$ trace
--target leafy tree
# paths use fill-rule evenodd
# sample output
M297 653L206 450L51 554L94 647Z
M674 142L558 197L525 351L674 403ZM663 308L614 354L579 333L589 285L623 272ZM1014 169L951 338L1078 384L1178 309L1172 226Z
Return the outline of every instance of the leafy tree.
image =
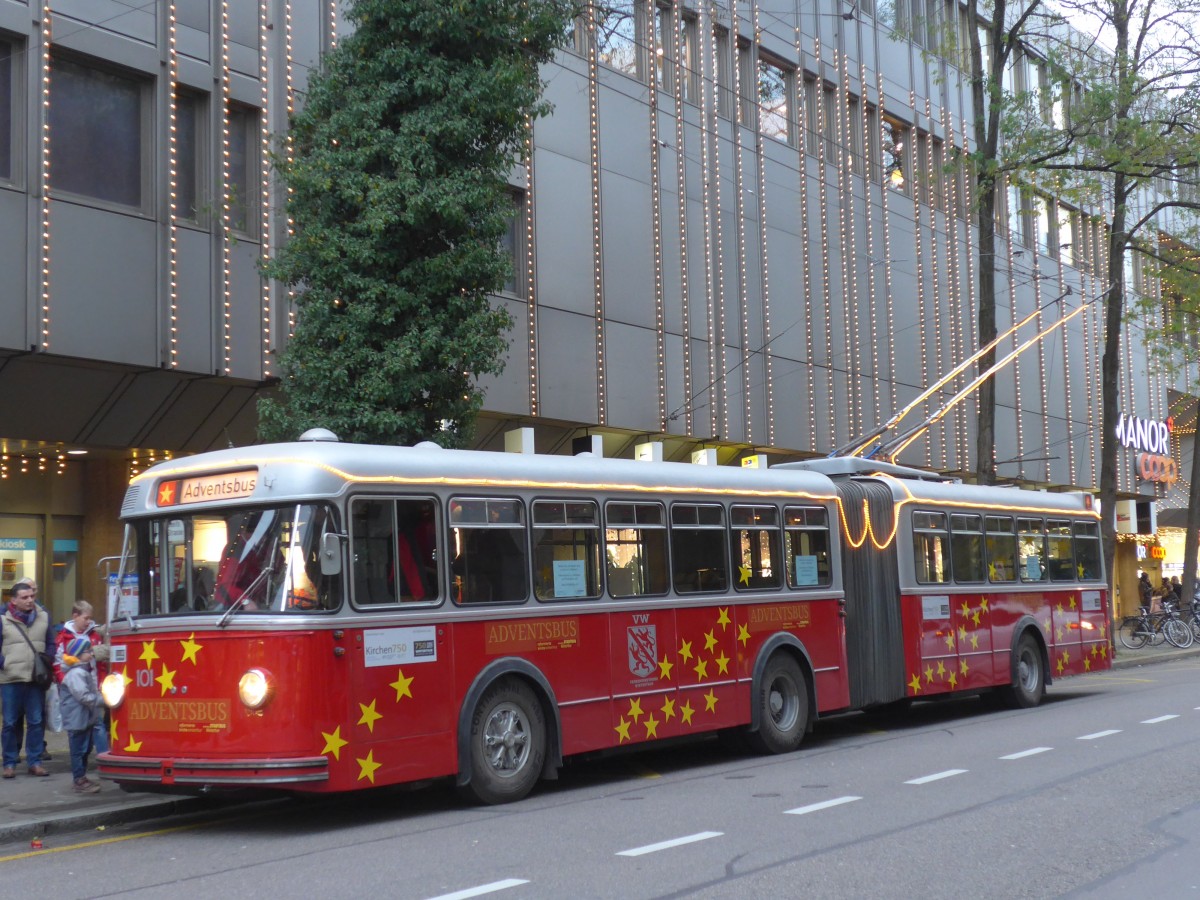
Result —
M476 377L501 371L510 317L487 298L501 288L510 268L500 243L511 207L505 179L517 159L529 118L547 114L539 70L563 39L572 11L563 0L352 0L347 14L354 27L310 79L306 103L291 123L291 145L275 162L286 188L293 235L266 272L296 289L297 318L293 337L281 358L281 391L259 403L261 438L290 439L311 426L328 427L350 442L405 443L434 438L449 447L465 444L482 401Z

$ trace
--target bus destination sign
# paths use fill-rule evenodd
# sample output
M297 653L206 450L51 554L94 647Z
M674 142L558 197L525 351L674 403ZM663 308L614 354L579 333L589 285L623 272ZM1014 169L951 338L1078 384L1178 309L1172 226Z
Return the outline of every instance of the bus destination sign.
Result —
M168 507L208 501L243 498L253 494L257 481L257 469L250 469L241 471L183 479L175 479L163 481L157 486L157 507Z

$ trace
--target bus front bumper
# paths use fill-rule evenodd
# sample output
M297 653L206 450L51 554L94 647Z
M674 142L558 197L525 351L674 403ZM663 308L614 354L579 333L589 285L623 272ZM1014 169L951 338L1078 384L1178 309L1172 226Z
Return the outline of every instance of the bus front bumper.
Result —
M207 787L281 787L315 785L329 781L328 760L326 756L310 757L259 759L252 758L232 759L176 759L116 756L110 752L100 754L97 759L101 776L120 784L154 786Z

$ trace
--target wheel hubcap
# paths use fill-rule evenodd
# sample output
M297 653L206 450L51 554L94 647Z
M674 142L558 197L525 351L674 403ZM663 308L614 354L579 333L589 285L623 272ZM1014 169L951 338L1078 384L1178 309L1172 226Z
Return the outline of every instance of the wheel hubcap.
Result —
M789 683L781 679L776 679L772 684L768 694L768 705L771 717L777 728L782 731L788 731L795 725L798 715L799 703L794 691Z
M482 734L485 755L493 771L499 776L509 777L520 771L527 761L530 753L529 733L520 711L512 705L504 704L496 708L489 717Z

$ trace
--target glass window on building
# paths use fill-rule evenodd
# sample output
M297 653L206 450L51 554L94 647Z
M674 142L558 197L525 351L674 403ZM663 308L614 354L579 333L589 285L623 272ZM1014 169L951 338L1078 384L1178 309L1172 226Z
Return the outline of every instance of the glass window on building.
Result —
M922 511L915 511L912 515L913 541L915 572L917 583L947 583L951 579L949 544L946 513Z
M15 55L13 42L0 38L0 180L13 180L14 120L13 114Z
M1067 265L1075 265L1076 258L1075 253L1074 214L1071 209L1061 204L1057 204L1057 225L1060 259Z
M644 7L641 0L610 0L593 6L597 58L601 64L640 80L644 80L642 48L649 43L643 39L646 28L641 19Z
M258 214L260 193L258 148L260 143L258 127L258 111L245 106L231 104L228 116L229 141L230 151L228 197L231 230L249 237L256 237L259 225Z
M617 598L666 594L668 589L667 533L663 507L656 503L621 503L613 502L606 505L605 553L606 557L606 577L610 595Z
M749 128L757 128L757 110L756 95L757 91L753 49L748 42L738 41L738 86L740 95L739 112L739 123L743 126Z
M841 164L840 144L838 140L838 115L837 92L831 84L824 84L821 94L822 105L821 124L825 163L837 166Z
M1030 199L1031 205L1031 215L1035 230L1035 245L1040 252L1052 258L1057 258L1059 250L1057 236L1057 218L1054 201L1047 197L1039 195L1032 195Z
M654 65L656 84L659 89L669 93L674 91L675 83L675 62L676 52L673 22L674 12L672 5L659 3L654 5L654 47L655 61Z
M722 27L715 27L713 32L716 73L717 107L718 115L725 118L731 118L733 114L732 67L730 37L729 31Z
M791 102L794 80L792 70L784 65L760 56L758 63L757 81L759 116L759 127L763 135L789 144L794 143L794 134L791 123Z
M201 222L200 207L205 168L203 148L208 144L204 138L205 108L204 98L199 93L180 91L175 98L175 149L176 161L174 178L175 212L177 218L195 222Z
M803 138L805 153L815 157L819 154L818 102L817 80L810 76L805 76L803 80L803 120L805 132Z
M523 296L525 280L524 264L525 254L524 192L512 191L510 195L510 206L506 213L506 229L501 239L501 245L511 264L502 289L504 293L516 296Z
M679 35L683 82L682 87L683 100L696 105L701 102L701 84L700 71L701 59L698 48L698 22L695 14L684 11L679 20Z
M910 175L908 137L908 126L885 114L881 117L880 138L880 145L882 164L882 182L885 186L897 191L909 193Z
M860 175L864 174L865 164L862 145L863 123L861 116L861 105L858 97L850 96L848 100L847 112L848 116L848 138L847 142L851 159L851 168L854 173Z
M149 133L149 80L93 66L72 58L53 57L50 66L50 97L47 108L51 152L50 183L52 189L141 210L145 205L143 180L150 167L142 166Z

